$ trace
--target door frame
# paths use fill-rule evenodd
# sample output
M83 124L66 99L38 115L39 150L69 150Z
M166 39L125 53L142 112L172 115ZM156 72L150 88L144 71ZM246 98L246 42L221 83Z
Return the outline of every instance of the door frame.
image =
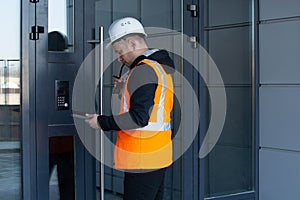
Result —
M22 83L21 102L22 112L22 141L21 145L22 149L22 191L23 199L36 199L35 195L37 190L36 185L36 142L35 119L35 92L34 87L35 67L35 42L29 40L30 27L35 25L35 5L27 1L21 1L21 67L22 75L21 79Z
M74 140L75 152L74 156L75 174L75 199L96 199L95 174L95 160L84 147L76 133L75 124L49 124L49 117L47 113L51 109L49 97L55 96L53 94L49 94L51 85L48 79L48 61L56 58L68 62L73 62L75 67L79 67L84 57L84 50L83 29L81 26L83 24L83 10L86 9L83 1L78 0L74 0L75 7L74 14L74 28L75 36L74 40L78 43L74 53L64 53L48 55L48 0L41 0L36 3L31 3L30 0L26 0L21 3L21 31L22 33L21 38L22 84L22 178L22 192L24 200L40 200L49 199L49 146L48 137L61 133L61 131L74 131ZM31 31L31 26L40 26L44 27L44 33L39 35L39 40L30 40L29 35ZM79 52L80 56L74 55Z

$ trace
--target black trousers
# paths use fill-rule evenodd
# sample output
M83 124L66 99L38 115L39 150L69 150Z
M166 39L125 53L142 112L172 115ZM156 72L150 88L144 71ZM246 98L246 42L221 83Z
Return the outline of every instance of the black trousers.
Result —
M164 169L161 169L149 172L141 173L143 172L137 173L135 173L125 172L124 185L124 200L162 200L163 198L164 184L164 180L166 169L167 168L162 168Z
M74 157L73 152L67 152L65 153L58 153L50 154L49 169L50 170L49 175L52 172L54 165L57 165L57 172L59 187L60 196L60 200L74 200L75 198L75 190L74 185L75 187L74 168Z

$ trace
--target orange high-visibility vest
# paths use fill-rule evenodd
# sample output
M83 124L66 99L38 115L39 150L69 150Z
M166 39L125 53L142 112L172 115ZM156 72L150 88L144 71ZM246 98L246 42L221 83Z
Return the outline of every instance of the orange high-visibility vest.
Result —
M173 88L173 83L171 75L166 73L161 65L155 61L146 59L145 59L140 62L148 65L154 70L158 78L158 84L155 92L154 103L147 126L141 128L130 130L122 130L117 132L117 137L116 146L114 154L115 168L122 169L157 169L166 167L172 164L171 118L170 116L173 106L173 97L174 93ZM120 114L130 111L130 97L127 86L127 82L131 74L130 72L126 81L124 90L120 105Z

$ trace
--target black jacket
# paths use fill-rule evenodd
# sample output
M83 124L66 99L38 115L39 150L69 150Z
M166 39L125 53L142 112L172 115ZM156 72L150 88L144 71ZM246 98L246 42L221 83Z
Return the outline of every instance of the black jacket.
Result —
M174 62L169 56L168 52L164 50L160 50L147 57L143 55L138 57L132 64L129 68L133 70L131 75L128 80L128 91L130 95L130 110L120 115L110 116L106 116L104 115L98 116L98 121L100 126L102 130L106 131L111 130L127 130L134 129L146 126L150 117L150 110L154 103L154 99L156 88L157 88L158 78L152 67L142 63L138 65L140 61L146 58L151 60L155 60L163 66L167 74L172 74L174 71Z

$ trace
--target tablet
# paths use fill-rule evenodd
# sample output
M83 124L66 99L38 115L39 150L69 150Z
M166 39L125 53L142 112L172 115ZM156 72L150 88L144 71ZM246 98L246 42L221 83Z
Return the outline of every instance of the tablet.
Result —
M85 112L77 111L73 110L73 112L72 116L76 118L83 119L87 119L89 118L85 116Z

